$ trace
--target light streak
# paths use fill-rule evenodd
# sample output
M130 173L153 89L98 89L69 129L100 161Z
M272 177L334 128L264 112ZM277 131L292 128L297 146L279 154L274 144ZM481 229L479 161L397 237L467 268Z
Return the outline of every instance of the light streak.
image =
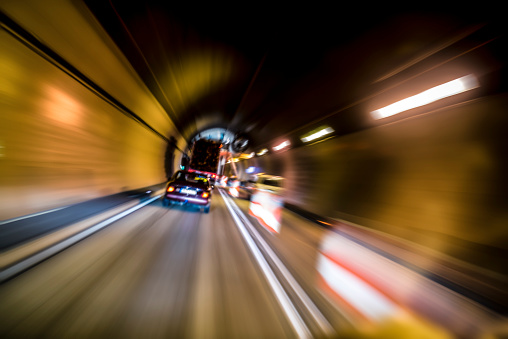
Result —
M268 151L268 149L264 148L266 149L263 149L259 152L256 154L259 156L261 156L267 153Z
M371 116L375 119L381 119L418 107L426 105L444 98L458 94L478 87L479 85L478 81L474 75L470 74L429 89L420 93L371 112Z
M330 127L325 127L327 128L323 128L316 132L306 137L303 137L301 138L302 142L308 142L319 138L326 135L330 134L334 132L334 129Z
M277 151L289 146L290 144L291 143L287 140L278 145L274 147L272 148Z

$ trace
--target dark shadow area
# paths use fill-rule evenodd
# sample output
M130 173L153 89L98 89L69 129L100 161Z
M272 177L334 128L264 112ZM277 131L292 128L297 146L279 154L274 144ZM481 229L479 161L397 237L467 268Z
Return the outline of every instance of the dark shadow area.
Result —
M164 165L166 176L168 180L171 178L175 171L173 164L174 162L175 151L177 147L177 140L172 136L171 136L168 143L166 148L164 161Z
M151 197L152 192L162 189L166 183L158 184L94 199L73 205L68 206L53 212L7 223L0 226L0 251L4 251L8 249L37 238L93 216L125 203L135 200L143 201Z
M163 208L188 212L193 213L204 213L201 211L201 207L196 206L189 204L170 204L167 206L163 205L161 201L159 199L159 202Z

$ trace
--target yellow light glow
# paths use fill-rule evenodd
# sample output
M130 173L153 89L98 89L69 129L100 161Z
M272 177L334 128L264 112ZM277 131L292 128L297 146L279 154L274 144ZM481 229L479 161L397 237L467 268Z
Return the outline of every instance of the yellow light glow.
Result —
M453 80L420 93L371 112L371 116L375 119L381 119L418 107L426 105L438 100L464 92L478 87L479 85L475 76L471 74L466 76Z
M278 145L274 147L272 148L277 151L289 146L290 144L291 143L287 140Z
M254 157L255 153L253 151L252 153L246 154L242 154L238 157L241 159L249 159L253 157Z
M261 156L267 153L268 151L268 149L264 148L266 149L263 149L259 152L256 154L259 156Z
M47 96L44 102L45 109L43 112L46 116L61 124L77 126L83 123L84 119L83 114L83 109L80 103L63 90L49 86L46 89Z

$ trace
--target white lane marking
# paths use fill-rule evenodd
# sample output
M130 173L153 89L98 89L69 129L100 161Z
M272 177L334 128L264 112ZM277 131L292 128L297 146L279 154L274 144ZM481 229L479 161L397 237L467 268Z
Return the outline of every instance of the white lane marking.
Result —
M66 239L43 250L1 271L0 272L0 283L5 281L52 256L61 251L69 247L96 232L108 226L112 223L128 215L158 199L162 195L158 195L129 209L118 214L90 227Z
M275 253L262 237L254 226L236 204L232 203L233 207L243 220L244 222L250 229L265 251L297 295L320 328L323 333L327 335L331 335L335 332L332 326L307 294Z
M290 322L297 334L299 338L311 338L311 333L302 319L278 280L268 264L254 241L244 225L235 212L231 204L221 190L219 191L225 202L237 226L257 261L274 293L279 303L283 309Z
M69 206L63 206L65 207L61 207L49 210L36 213L23 216L10 219L6 220L0 221L0 225L2 225L17 221L27 219L33 217L42 215L60 210L61 210L68 207Z

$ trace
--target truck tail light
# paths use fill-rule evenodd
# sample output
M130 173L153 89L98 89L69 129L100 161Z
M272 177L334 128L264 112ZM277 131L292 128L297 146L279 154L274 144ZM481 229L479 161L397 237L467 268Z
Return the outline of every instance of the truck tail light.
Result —
M203 192L202 195L203 198L205 198L209 197L209 193L207 192Z
M170 185L167 189L167 192L173 192L175 189L175 187L171 186Z

